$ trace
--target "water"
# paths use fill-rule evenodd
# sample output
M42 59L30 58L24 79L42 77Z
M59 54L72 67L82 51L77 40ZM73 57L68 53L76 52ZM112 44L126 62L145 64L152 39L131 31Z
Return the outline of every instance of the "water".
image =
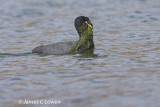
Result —
M160 2L157 0L89 0L78 0L80 1L71 0L0 0L0 14L0 79L0 106L5 107L37 107L41 106L50 107L102 107L160 107L160 102L160 53ZM57 56L53 55L45 56L29 54L33 48L42 44L49 44L64 41L73 41L78 39L78 36L73 24L76 17L82 15L88 16L94 25L94 35L95 49L94 53L99 57L90 56L72 55L67 55ZM44 105L34 104L27 105L18 103L19 100L40 100L42 99L50 101L59 100L62 104L42 104Z

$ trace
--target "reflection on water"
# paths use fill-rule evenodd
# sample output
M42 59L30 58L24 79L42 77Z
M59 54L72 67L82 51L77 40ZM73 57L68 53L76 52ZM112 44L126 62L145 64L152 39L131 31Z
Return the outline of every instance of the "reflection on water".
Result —
M95 58L99 56L96 54L94 54L94 50L92 49L88 49L90 50L87 50L83 51L78 53L80 54L77 54L73 57L76 57L79 58L77 57L82 58Z
M0 8L0 91L0 106L13 107L36 107L40 105L28 105L18 104L18 100L38 100L42 99L51 100L59 100L63 102L58 105L42 105L48 107L56 106L65 107L145 107L160 107L160 82L160 41L159 37L160 33L160 2L157 0L105 0L79 0L81 1L68 0L0 0L1 7ZM88 16L94 25L94 38L95 50L90 50L74 55L42 55L30 54L32 49L43 44L49 44L64 41L74 41L78 39L78 35L74 27L74 19L81 15Z

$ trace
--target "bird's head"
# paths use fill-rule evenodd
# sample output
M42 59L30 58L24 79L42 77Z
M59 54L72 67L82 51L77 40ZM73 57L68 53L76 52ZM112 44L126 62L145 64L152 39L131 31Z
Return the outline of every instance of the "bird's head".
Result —
M75 27L79 35L80 37L82 33L91 31L93 30L93 26L91 22L88 17L82 16L80 16L76 18L74 23L75 25ZM93 33L94 32L92 32L92 33Z

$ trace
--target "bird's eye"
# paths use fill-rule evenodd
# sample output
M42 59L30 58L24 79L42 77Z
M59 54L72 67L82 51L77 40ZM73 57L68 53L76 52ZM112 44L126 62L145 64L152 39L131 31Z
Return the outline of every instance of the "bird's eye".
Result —
M87 17L86 16L84 20L87 21L90 19Z

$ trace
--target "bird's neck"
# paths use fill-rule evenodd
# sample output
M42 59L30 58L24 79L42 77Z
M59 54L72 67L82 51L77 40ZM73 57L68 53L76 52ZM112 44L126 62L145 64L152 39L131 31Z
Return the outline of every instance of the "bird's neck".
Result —
M79 40L77 42L85 43L85 42L89 41L93 41L93 32L90 32L86 31L80 34L82 35L79 36Z
M80 36L79 35L79 40L76 42L72 48L68 53L73 53L81 51L92 48L94 48L93 37L93 33L92 29L90 29L87 31L82 32Z

